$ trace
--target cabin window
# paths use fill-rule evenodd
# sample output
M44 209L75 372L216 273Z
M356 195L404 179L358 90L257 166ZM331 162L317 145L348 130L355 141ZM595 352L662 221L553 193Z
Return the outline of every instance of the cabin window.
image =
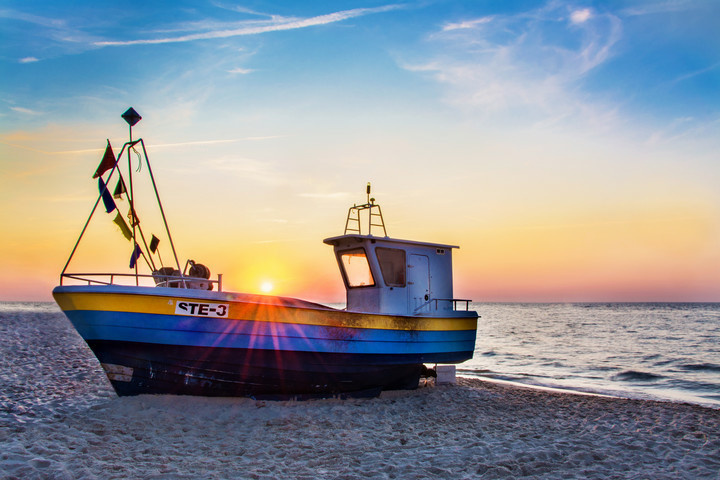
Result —
M375 249L382 274L386 285L391 286L404 287L406 284L406 259L405 250L379 247Z
M349 287L354 287L373 286L375 283L364 248L356 248L358 249L347 250L340 253L341 263L347 279Z

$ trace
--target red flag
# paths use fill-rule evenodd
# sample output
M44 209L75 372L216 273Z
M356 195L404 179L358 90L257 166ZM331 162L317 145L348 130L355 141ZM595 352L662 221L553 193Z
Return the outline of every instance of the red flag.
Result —
M110 143L108 139L106 150L102 159L93 177L96 178L100 176L108 170L115 166L116 160Z

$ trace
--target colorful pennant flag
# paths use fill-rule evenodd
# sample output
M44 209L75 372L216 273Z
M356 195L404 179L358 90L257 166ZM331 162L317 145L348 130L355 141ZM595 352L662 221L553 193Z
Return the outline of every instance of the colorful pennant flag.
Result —
M131 209L128 213L127 215L130 226L133 227L137 226L140 222L138 217L137 216L133 214L133 210Z
M155 253L158 247L160 241L153 233L149 248L152 253Z
M129 268L135 268L138 259L142 253L141 249L139 245L135 244L135 248L131 256Z
M132 233L131 231L125 222L121 214L118 212L114 220L113 219L114 223L116 223L127 240L131 240L132 238Z
M116 209L116 205L111 194L107 188L101 176L98 179L98 187L100 192L102 196L103 202L107 213L111 213L112 211Z
M125 185L122 179L123 178L120 178L115 188L113 195L113 197L117 199L121 199L122 195L122 194L126 193L126 190Z
M106 150L102 159L93 177L94 178L100 177L104 173L115 166L116 160L110 143L108 139Z

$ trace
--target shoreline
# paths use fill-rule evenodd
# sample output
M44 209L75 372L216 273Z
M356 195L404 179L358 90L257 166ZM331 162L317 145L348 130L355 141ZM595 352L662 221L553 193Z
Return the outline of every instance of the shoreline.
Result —
M527 388L550 392L564 393L572 395L584 395L611 398L686 404L699 406L711 409L720 410L720 402L711 400L698 396L689 397L666 389L663 394L619 389L596 390L592 387L562 386L556 386L528 383L522 381L497 378L480 374L473 375L471 370L464 370L457 373L458 378L476 379L482 381L520 388Z
M286 401L257 401L246 398L220 398L149 395L106 399L67 415L58 411L31 423L3 425L0 429L0 476L4 478L148 478L152 479L219 478L499 478L516 477L549 478L715 478L720 470L720 410L693 404L573 394L506 385L474 378L458 377L458 385L428 386L410 391L388 391L373 399Z
M526 388L548 392L563 393L571 395L584 395L600 397L620 399L621 398L632 398L618 395L579 390L571 387L557 387L525 383L518 381L496 378L480 375L473 376L471 375L462 375L468 372L461 372L457 377L471 380L476 379L480 381L519 388Z

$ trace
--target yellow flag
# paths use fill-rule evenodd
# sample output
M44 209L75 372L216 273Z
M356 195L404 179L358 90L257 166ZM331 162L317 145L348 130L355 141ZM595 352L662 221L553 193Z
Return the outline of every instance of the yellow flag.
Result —
M118 226L125 237L126 239L131 240L132 236L132 233L119 212L115 217L114 221Z

